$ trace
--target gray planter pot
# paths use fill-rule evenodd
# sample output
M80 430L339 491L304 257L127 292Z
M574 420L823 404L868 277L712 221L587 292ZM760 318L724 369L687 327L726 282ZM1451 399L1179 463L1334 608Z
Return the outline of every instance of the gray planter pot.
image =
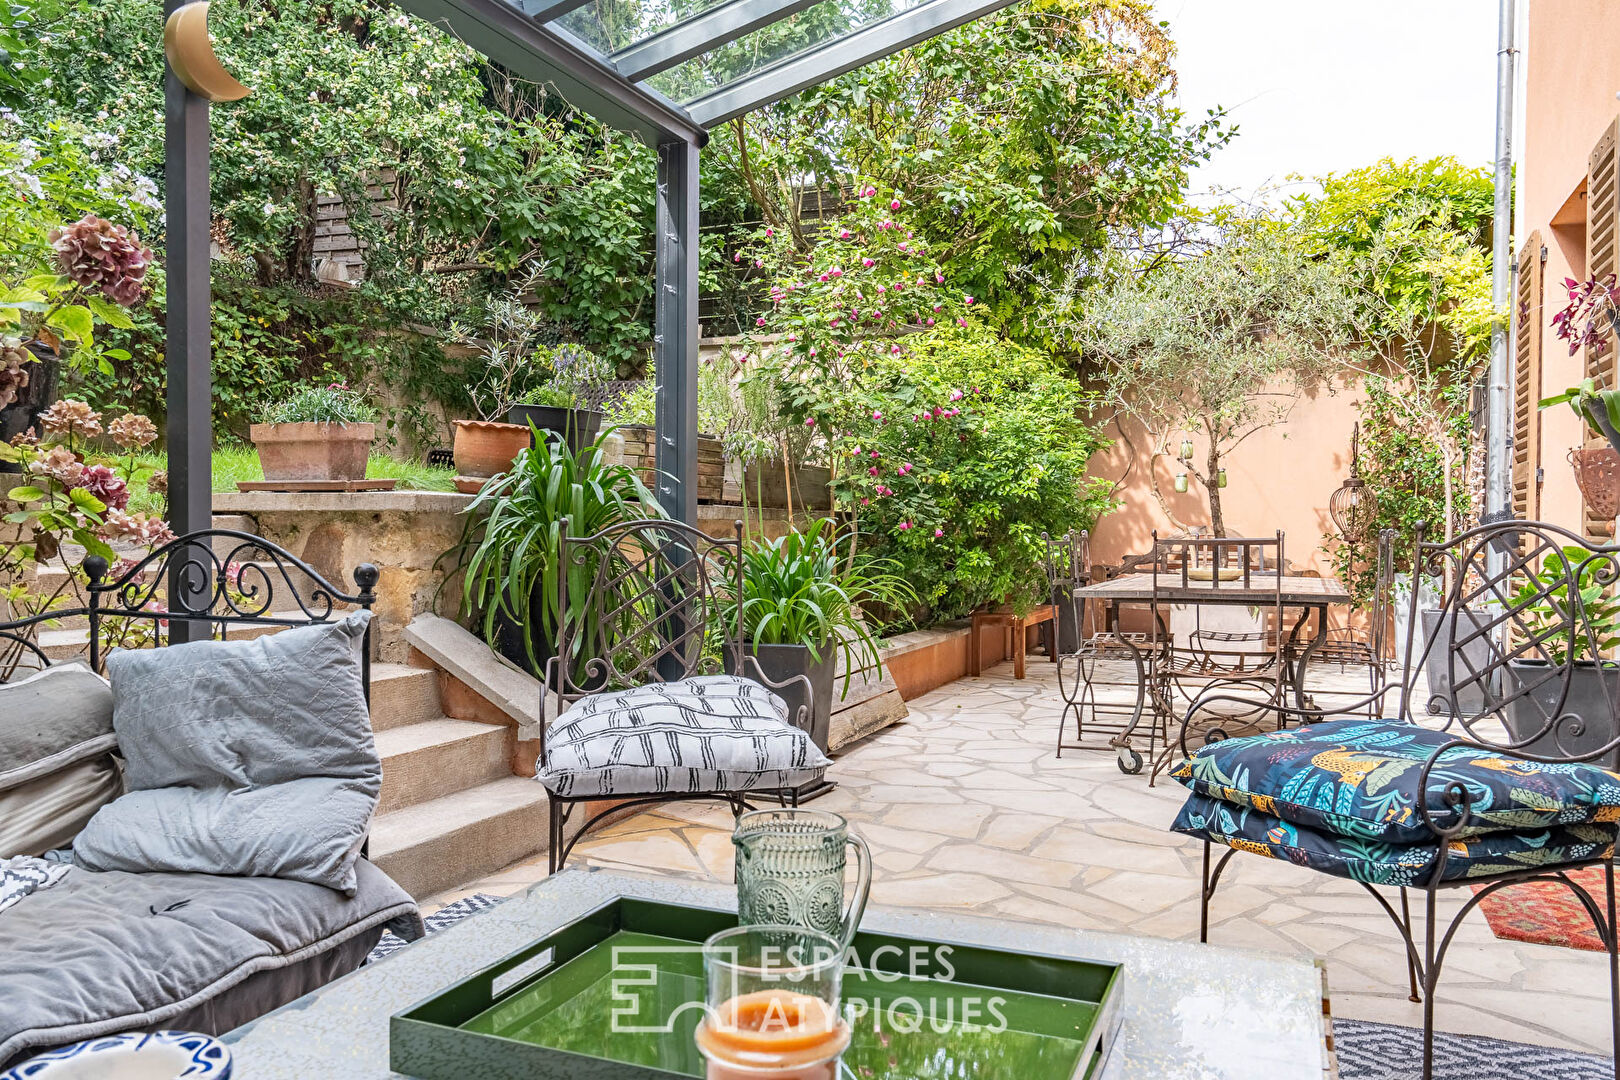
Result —
M562 439L575 455L594 442L599 432L603 417L600 411L549 406L520 404L511 406L507 419L509 423L527 426L531 424L540 431L549 432Z
M1568 673L1568 691L1565 695L1565 678L1559 673L1549 678L1550 665L1542 661L1511 661L1507 667L1516 692L1526 686L1534 687L1524 698L1514 701L1504 710L1503 720L1514 743L1536 736L1520 748L1524 752L1548 758L1575 758L1598 750L1615 738L1617 709L1620 705L1620 664L1577 661ZM1557 725L1542 733L1550 718L1567 715L1580 718L1581 734L1573 734L1573 721ZM1610 754L1594 763L1614 768L1616 754Z
M1475 629L1482 629L1490 623L1487 615L1467 610L1452 612L1450 618L1442 620L1443 611L1434 609L1420 611L1424 636L1424 668L1429 690L1427 699L1418 703L1434 716L1448 712L1453 670L1466 677L1469 670L1483 670L1491 661L1491 643L1483 638L1471 641L1464 647L1463 657L1455 660L1451 657L1452 643L1458 635L1453 632L1460 621ZM1485 706L1484 691L1476 684L1470 684L1457 695L1457 707L1465 715L1477 715Z
M811 738L824 753L828 750L831 707L833 698L836 669L836 651L831 645L822 648L820 661L814 661L808 646L774 644L760 645L744 642L744 648L757 659L760 670L767 678L779 682L801 675L807 676L812 686L813 702L804 702L804 687L798 684L774 690L787 704L791 719L799 707L808 703L811 707ZM727 667L731 666L728 654Z

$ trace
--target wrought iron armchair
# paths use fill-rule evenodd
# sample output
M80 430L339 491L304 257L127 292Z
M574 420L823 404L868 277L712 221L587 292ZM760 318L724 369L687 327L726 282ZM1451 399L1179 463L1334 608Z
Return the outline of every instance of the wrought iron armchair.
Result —
M1279 703L1261 706L1302 726L1265 735L1231 738L1215 709L1226 696L1216 691L1195 700L1182 726L1179 745L1188 756L1173 774L1193 791L1172 829L1204 840L1199 939L1208 940L1209 909L1223 870L1238 849L1259 852L1358 881L1391 919L1406 948L1411 999L1424 1003L1424 1078L1433 1076L1434 998L1442 965L1460 923L1484 898L1516 882L1554 882L1570 889L1590 917L1609 954L1612 1026L1620 1035L1620 954L1617 950L1614 844L1620 813L1620 760L1620 663L1606 658L1615 584L1620 577L1620 547L1599 547L1560 527L1538 522L1509 521L1476 527L1449 541L1427 543L1421 524L1415 538L1414 571L1440 580L1442 620L1452 620L1453 632L1407 642L1400 682L1378 687L1368 698L1333 709L1302 709ZM1446 924L1437 917L1441 890L1481 886ZM1603 867L1604 895L1597 897L1569 872L1582 867ZM1382 705L1394 693L1399 703L1391 720L1336 719ZM1423 892L1423 931L1414 932L1409 889ZM1424 683L1424 668L1447 677ZM1517 536L1511 555L1498 550ZM1215 845L1229 848L1212 861Z
M39 641L38 632L81 617L87 627L84 655L92 669L101 672L106 646L165 645L171 623L205 627L207 637L224 637L232 627L291 627L327 621L347 607L372 608L380 572L373 564L360 564L353 573L358 592L347 593L288 551L262 537L233 530L203 530L177 537L110 577L111 567L103 557L91 554L82 561L83 582L75 598L83 601L0 624L0 645L15 667L32 671L50 665L53 660ZM369 701L371 637L368 627L362 673Z
M1088 633L1086 622L1089 613L1080 590L1094 578L1088 531L1071 532L1055 541L1046 537L1046 567L1053 604L1059 609L1052 636L1060 694L1065 704L1060 714L1056 753L1060 759L1064 750L1105 750L1114 752L1119 769L1128 775L1140 772L1145 758L1123 738L1151 706L1150 756L1158 737L1168 738L1163 723L1166 686L1151 678L1153 654L1167 646L1166 638L1156 633L1121 631L1116 621ZM1099 699L1099 686L1130 686L1136 688L1136 700L1129 704L1110 704ZM1103 745L1086 742L1088 734L1110 737ZM1125 675L1115 675L1109 669L1115 665L1124 667ZM1072 742L1066 736L1072 716L1074 731ZM1139 558L1132 572L1143 572Z
M548 786L551 872L559 870L580 839L600 822L628 808L682 800L711 799L725 802L736 816L750 808L750 796L766 796L783 805L797 805L799 785L819 780L828 762L810 739L814 702L811 680L801 675L780 682L767 677L744 647L741 615L743 534L740 520L729 537L714 538L689 525L659 518L623 522L586 537L570 537L564 520L555 578L559 624L542 694L551 704L542 732L537 777ZM732 735L769 742L775 751L760 749L761 759L786 750L792 765L745 770L714 767L710 749L701 749L708 768L684 761L653 762L653 746L672 748L707 737L700 725L718 721ZM741 676L759 686L758 696L740 691L734 713L708 712L732 702L690 681L705 675ZM770 703L771 692L792 687L800 704L784 720ZM587 777L583 763L605 749L614 759L606 788L598 771ZM612 800L568 836L570 820L580 805ZM619 709L624 694L652 689L666 700ZM582 724L597 705L614 718L610 726L588 731ZM620 756L631 743L648 752L639 763ZM566 742L569 761L559 761L557 750ZM668 704L677 695L685 704Z

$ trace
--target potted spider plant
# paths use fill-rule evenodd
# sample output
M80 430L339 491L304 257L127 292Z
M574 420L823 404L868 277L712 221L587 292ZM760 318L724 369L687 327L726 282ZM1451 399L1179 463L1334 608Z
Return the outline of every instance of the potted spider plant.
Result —
M460 611L491 649L540 678L555 652L560 619L556 567L564 519L572 537L592 535L618 522L667 516L631 466L606 462L602 436L577 453L560 441L538 438L518 452L508 471L486 482L467 509L463 533L458 544L440 557L454 571L462 571ZM570 618L583 618L587 588L570 578Z
M265 410L261 422L250 426L250 434L266 481L306 482L315 481L349 481L364 480L375 432L375 412L359 393L343 383L334 382L323 386L311 386L297 392L292 397Z
M802 683L780 691L792 714L802 705L811 704L812 738L824 753L827 749L837 661L841 654L846 664L841 696L847 693L853 672L879 664L878 643L860 614L862 603L877 603L901 610L918 600L910 584L895 572L892 561L853 555L854 532L840 532L832 518L820 518L801 531L748 544L743 551L742 594L733 612L741 619L743 647L766 677L778 683L804 674L812 686L812 703L803 702Z

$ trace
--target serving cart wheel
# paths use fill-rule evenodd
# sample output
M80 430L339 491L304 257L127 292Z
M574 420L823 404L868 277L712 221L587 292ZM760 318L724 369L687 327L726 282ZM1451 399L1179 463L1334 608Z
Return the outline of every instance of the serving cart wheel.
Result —
M1116 747L1116 763L1121 772L1127 775L1135 775L1140 773L1144 764L1144 757L1125 743Z

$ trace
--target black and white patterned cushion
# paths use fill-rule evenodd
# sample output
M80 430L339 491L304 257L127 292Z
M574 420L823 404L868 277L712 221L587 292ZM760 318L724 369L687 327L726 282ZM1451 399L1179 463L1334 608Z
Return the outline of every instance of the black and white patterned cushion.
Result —
M757 681L735 676L713 675L599 694L583 699L561 714L546 733L546 760L535 775L552 793L571 798L662 793L713 793L794 787L815 779L831 763L806 733L788 722L785 703Z

